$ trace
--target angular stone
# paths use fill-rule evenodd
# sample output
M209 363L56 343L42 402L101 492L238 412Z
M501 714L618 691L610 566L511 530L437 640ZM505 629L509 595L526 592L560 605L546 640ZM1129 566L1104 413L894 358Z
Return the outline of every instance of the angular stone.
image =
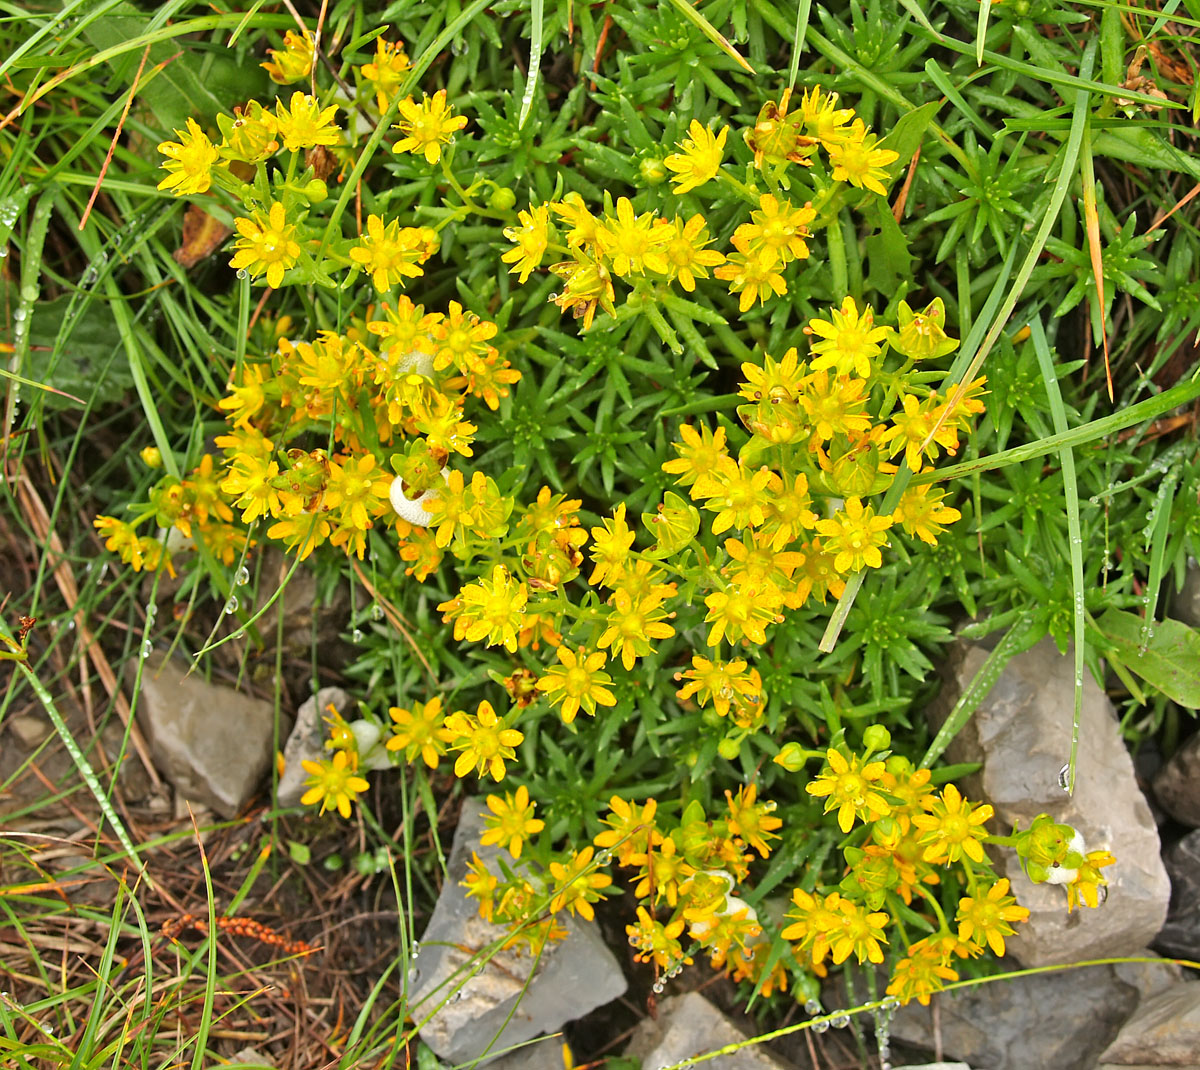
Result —
M284 771L277 785L277 802L280 807L297 806L305 790L306 773L301 765L304 760L317 761L326 756L324 744L329 732L324 720L328 706L332 704L344 717L348 710L350 697L339 687L326 687L305 701L298 710L295 723L284 749Z
M1058 1070L1092 1070L1098 1058L1139 1003L1141 985L1123 980L1111 966L1081 968L1068 974L1055 973L1028 976L935 995L939 1014L937 1027L945 1057L992 1070L1032 1070L1037 1067ZM892 1040L933 1051L936 1046L933 1007L923 1007L915 1001L897 1010L890 1029Z
M1069 797L1058 784L1059 772L1070 755L1074 693L1072 655L1062 656L1049 638L1011 660L947 751L948 761L982 763L981 769L962 783L968 798L990 802L997 812L990 828L1006 835L1016 820L1026 825L1042 811L1080 830L1090 851L1103 848L1113 851L1118 862L1104 871L1109 881L1106 901L1097 909L1081 907L1068 915L1062 887L1029 882L1012 850L996 851L997 872L1011 880L1013 893L1032 915L1007 942L1008 950L1022 965L1030 967L1128 955L1150 943L1165 919L1170 890L1152 814L1136 782L1132 762L1119 733L1113 706L1088 673L1084 677L1075 795ZM984 646L961 642L952 647L943 671L945 686L927 713L934 729L942 724L956 700L976 675L989 653Z
M638 1025L624 1054L641 1059L642 1070L659 1070L746 1040L746 1036L714 1006L698 993L693 992L663 1000L659 1005L657 1019L646 1018ZM785 1062L760 1044L739 1048L736 1052L705 1061L702 1065L713 1070L789 1070L792 1064Z
M274 718L273 704L206 681L200 674L187 675L187 666L156 652L144 661L136 715L157 765L182 797L203 803L225 818L234 817L256 792L271 762Z
M1155 945L1165 953L1193 960L1200 958L1200 830L1194 830L1164 853L1164 859L1172 886L1170 908L1166 922L1155 941Z
M1191 828L1200 828L1200 732L1191 736L1166 763L1154 779L1153 789L1156 800L1170 815Z
M1102 1055L1103 1062L1123 1066L1143 1064L1159 1067L1175 1067L1194 1066L1200 1059L1200 984L1184 981L1144 1001Z
M563 1070L565 1064L562 1049L563 1041L561 1036L543 1038L518 1049L487 1063L487 1070Z
M893 1070L972 1070L968 1064L961 1062L934 1062L936 1063L912 1064L906 1064L903 1066L896 1066Z
M502 950L491 957L477 974L471 972L482 951L507 936L506 928L482 920L476 900L467 897L461 885L474 850L486 863L497 857L497 849L480 847L479 839L485 827L479 799L469 798L463 807L447 867L447 878L421 941L411 985L411 1015L419 1022L432 1015L420 1030L421 1037L441 1059L451 1064L470 1063L485 1051L496 1052L558 1029L623 994L628 986L615 957L605 945L595 924L567 915L560 918L568 936L547 946L533 972L534 958L518 949Z

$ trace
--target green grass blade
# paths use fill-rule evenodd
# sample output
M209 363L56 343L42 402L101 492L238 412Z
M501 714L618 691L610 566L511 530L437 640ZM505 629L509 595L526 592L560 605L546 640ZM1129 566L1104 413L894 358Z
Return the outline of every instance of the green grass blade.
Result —
M518 130L523 129L531 110L540 70L540 66L543 47L544 19L544 0L532 0L532 33L529 64L518 123Z
M1073 607L1074 696L1070 753L1068 759L1067 792L1072 795L1075 787L1076 765L1082 707L1082 696L1086 638L1085 633L1086 614L1083 581L1082 537L1079 510L1078 488L1073 451L1068 445L1058 450L1063 477L1065 506L1067 514ZM1030 322L1032 340L1048 397L1052 420L1056 433L1063 434L1067 429L1067 417L1047 340L1039 316Z
M789 89L794 89L798 73L800 58L805 45L805 41L811 9L812 0L800 0L797 9L796 22L793 40L792 55L790 64L788 85Z

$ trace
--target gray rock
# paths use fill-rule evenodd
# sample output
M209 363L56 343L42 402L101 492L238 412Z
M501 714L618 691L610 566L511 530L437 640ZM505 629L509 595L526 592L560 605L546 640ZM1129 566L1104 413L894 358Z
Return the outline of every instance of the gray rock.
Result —
M1118 862L1104 871L1109 881L1107 899L1098 910L1081 906L1068 915L1062 887L1029 882L1013 851L996 852L997 871L1011 880L1013 893L1032 915L1007 942L1010 953L1024 966L1030 967L1128 955L1150 943L1165 919L1170 891L1154 820L1135 779L1132 762L1122 740L1112 706L1090 675L1085 672L1075 795L1067 796L1058 783L1059 771L1069 758L1074 687L1071 655L1062 656L1049 638L1011 661L947 751L950 762L982 762L982 768L962 784L968 798L990 802L996 809L992 829L1005 835L1017 820L1025 826L1042 811L1080 830L1090 850L1105 848L1114 852ZM983 646L961 642L952 648L943 673L947 683L927 714L934 727L940 726L961 692L973 679L989 653Z
M326 756L324 744L329 732L324 720L327 708L331 703L345 717L349 707L349 695L339 687L326 687L305 701L298 710L295 723L284 749L284 771L277 786L277 802L280 807L297 806L305 790L306 773L301 765L304 760L316 761Z
M229 1070L275 1070L275 1064L266 1060L253 1048L247 1047L240 1050L231 1056L228 1064L221 1064L228 1066Z
M255 793L271 762L274 719L273 705L227 687L210 683L197 673L188 677L186 665L157 653L145 659L136 717L146 736L155 762L182 797L200 802L226 818L234 817Z
M561 1036L542 1038L487 1063L487 1070L564 1070L564 1061L562 1047L563 1041Z
M1160 1067L1194 1066L1200 1059L1200 985L1183 981L1143 1002L1102 1055L1103 1062L1120 1066L1144 1064Z
M448 863L445 883L421 942L412 985L410 1014L422 1024L419 1035L442 1060L454 1064L472 1061L485 1051L499 1051L557 1029L623 994L628 985L612 952L605 945L594 924L567 915L561 919L568 933L565 940L548 945L536 965L529 953L510 948L493 955L476 975L469 972L479 953L507 935L505 927L490 924L480 917L476 900L468 898L460 885L474 850L486 862L496 857L497 850L478 845L484 826L480 799L468 799L464 805Z
M636 1028L624 1055L640 1058L642 1070L658 1070L692 1058L743 1042L747 1039L719 1010L698 993L693 992L663 1000L659 1005L657 1019L646 1018ZM704 1066L713 1070L787 1070L791 1067L763 1046L758 1044L740 1048L735 1052L704 1062Z
M912 1064L907 1064L903 1066L897 1066L894 1070L972 1070L968 1064L961 1062L934 1062L936 1063Z
M1170 815L1191 828L1200 828L1200 732L1189 738L1164 765L1153 781L1153 791L1158 802Z
M1185 575L1184 585L1172 596L1169 615L1193 627L1200 627L1200 564L1191 560Z
M987 1070L1029 1070L1051 1066L1055 1070L1092 1070L1101 1054L1116 1036L1123 1022L1134 1012L1144 992L1163 982L1155 970L1166 971L1171 964L1154 965L1123 976L1111 966L1087 967L1066 974L1050 973L988 983L968 989L934 995L939 1011L938 1030L944 1055ZM891 1039L928 1050L936 1049L933 1009L913 1002L897 1010L891 1026Z
M1164 853L1164 859L1171 881L1171 904L1166 923L1155 940L1156 946L1166 953L1193 960L1200 958L1200 830L1194 830Z

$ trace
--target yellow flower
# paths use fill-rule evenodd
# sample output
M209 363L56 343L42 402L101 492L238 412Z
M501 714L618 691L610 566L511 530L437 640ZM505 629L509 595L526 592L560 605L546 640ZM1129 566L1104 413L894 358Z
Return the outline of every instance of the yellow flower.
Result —
M389 707L389 715L395 723L393 734L384 745L389 751L403 750L407 762L412 763L419 754L427 766L432 769L436 768L440 757L446 753L446 744L452 737L444 727L445 717L440 696L436 696L426 703L413 703L411 709Z
M95 518L93 525L106 541L106 548L111 552L117 553L123 562L130 565L134 571L140 571L144 565L138 537L132 526L111 516L100 515Z
M246 270L253 278L266 273L268 286L277 290L282 283L285 271L295 266L302 250L294 237L297 227L288 223L283 205L275 201L270 207L268 214L256 213L252 220L237 218L236 225L239 235L234 244L235 253L229 265L236 270Z
M481 579L463 588L459 595L462 601L461 620L466 623L465 638L473 643L485 639L488 646L501 644L511 651L516 651L518 633L521 629L524 611L528 598L528 589L524 583L514 583L507 569L500 564L493 567L490 579Z
M565 907L573 914L577 914L590 921L595 919L592 904L605 898L601 890L612 884L612 878L607 874L591 868L594 851L592 845L573 853L568 863L550 862L549 871L556 884L555 894L549 908L552 913L558 913Z
M340 130L333 120L338 109L336 104L322 108L316 98L297 90L292 95L287 109L281 100L276 105L277 127L285 148L292 152L319 146L335 146L340 138Z
M612 597L606 620L607 626L596 645L601 648L611 648L613 655L620 654L624 668L632 669L636 658L655 652L650 640L669 638L675 634L674 628L665 623L668 615L661 607L661 596L653 595L635 600L627 591L617 589Z
M369 782L356 774L345 750L337 750L330 760L312 761L303 759L302 767L310 774L306 781L309 789L300 799L303 806L321 802L320 814L324 814L329 809L336 809L343 818L348 819L351 813L351 803L357 800L357 795L369 790Z
M690 493L694 499L705 499L704 508L718 514L711 525L713 534L718 535L732 527L738 530L762 525L766 518L767 489L774 474L765 466L757 470L750 469L729 457L722 457L714 468L697 480Z
M473 851L466 878L459 885L467 889L466 896L478 899L480 917L491 923L495 906L495 896L499 883L499 878L488 871L487 867L479 858L477 853Z
M804 92L799 109L800 116L809 134L823 142L827 148L831 144L840 142L847 133L842 128L854 118L854 110L850 108L840 109L836 108L839 98L837 93L824 94L819 86Z
M368 216L366 233L349 250L349 258L369 273L376 291L381 294L386 293L406 277L419 277L424 273L418 265L424 260L419 231L415 228L402 228L396 219L385 226L382 217L373 214Z
M251 99L242 108L235 108L233 116L222 114L216 118L223 139L217 150L223 158L251 164L260 163L276 153L280 147L277 139L278 125L276 117L256 100Z
M729 810L728 825L730 832L739 837L747 844L755 848L763 859L767 858L771 849L765 840L781 838L773 831L783 825L782 819L771 816L776 804L772 802L758 802L756 798L757 788L754 784L740 788L735 798L727 788L725 795Z
M894 970L893 977L886 990L888 995L898 998L903 1005L915 998L924 1006L928 1006L931 995L942 990L947 982L958 981L959 974L949 967L954 941L953 937L944 935L927 937L913 944L909 949L908 956L900 960Z
M714 277L729 282L729 293L739 295L739 310L743 313L748 312L757 300L764 304L771 293L781 296L787 293L786 283L777 269L781 264L750 251L748 246L739 246L734 240L738 251L730 255L726 263L714 271Z
M834 369L837 374L848 375L852 372L866 380L872 373L871 360L879 355L881 348L878 343L888 338L888 328L874 326L873 312L868 304L860 315L853 297L846 296L839 310L831 310L829 321L813 318L804 330L805 334L818 336L823 340L812 344L812 352L817 355L811 362L812 371Z
M474 769L481 778L485 773L498 782L505 777L505 761L515 759L514 748L524 740L523 733L515 729L504 727L490 703L485 700L479 703L477 714L473 716L461 711L451 714L446 721L446 728L450 736L450 749L461 752L455 762L454 771L457 777L463 777Z
M937 546L937 536L943 533L945 526L962 518L958 510L942 504L947 492L930 484L906 488L892 517L893 521L900 524L907 535L917 537L929 545Z
M619 866L627 867L634 864L634 859L644 854L661 839L654 826L654 817L657 807L657 801L651 797L641 808L615 795L609 801L610 816L605 818L603 822L608 828L596 836L593 841L598 848L615 850Z
M723 717L728 715L731 703L748 703L752 705L761 703L762 684L760 675L756 669L747 670L747 662L742 659L732 659L728 661L711 660L696 655L692 656L692 668L675 675L675 681L688 680L687 684L675 693L681 701L697 696L700 706L711 704L716 712Z
M248 524L262 515L278 516L283 511L278 489L273 484L279 473L278 463L266 457L242 453L234 456L228 473L221 483L221 490L231 498L235 507L243 510L242 522Z
M564 723L572 723L581 707L590 715L594 715L597 703L603 706L613 706L616 702L615 696L605 685L612 683L611 677L600 670L608 656L600 650L587 655L583 651L573 652L561 644L556 651L561 666L552 666L538 681L538 689L552 696L550 700L552 705L561 705L560 712Z
M911 819L914 826L923 831L920 842L925 846L922 856L924 861L938 864L956 861L965 854L972 861L982 864L985 858L981 842L988 834L984 825L993 815L993 806L986 804L975 806L964 800L954 784L947 784L940 797L924 803L931 813L916 815Z
M761 645L766 642L765 625L777 622L777 611L781 603L781 594L768 585L761 588L732 586L726 591L718 591L706 596L705 603L708 609L704 622L713 624L706 641L708 646L718 646L723 639L732 644L743 637L750 642Z
M611 314L615 313L613 287L609 270L602 262L586 260L586 254L577 251L578 260L561 262L550 267L553 273L564 279L565 285L561 293L549 299L562 310L571 310L574 318L583 320L583 330L588 330L592 324L597 308L602 308Z
M485 823L488 827L481 837L481 845L497 845L509 851L514 859L521 858L524 840L542 831L545 826L544 821L532 818L537 803L531 802L527 788L522 784L514 795L507 793L502 797L495 795L487 795L486 804L491 813L485 816Z
M728 127L723 128L716 136L694 118L689 125L689 136L683 140L680 153L670 155L664 161L666 167L676 173L671 180L675 187L676 194L681 195L709 181L717 175L723 158L723 152L728 133Z
M835 374L823 370L806 377L803 391L799 400L812 428L812 439L815 444L829 441L838 434L850 437L866 432L871 427L871 420L865 411L868 399L866 392L866 380Z
M878 568L882 566L882 556L879 549L886 541L885 531L893 525L893 516L876 516L872 505L863 506L861 499L853 497L846 500L844 509L835 514L833 518L816 522L816 530L824 537L825 552L835 555L833 565L839 573L859 572L864 566Z
M856 119L848 131L841 132L840 141L826 143L825 147L833 166L832 177L834 181L847 181L853 186L866 189L883 196L887 193L880 180L889 178L885 167L900 158L895 151L878 148L876 136L867 132L861 119Z
M598 239L604 254L612 260L612 271L619 276L644 274L646 268L661 274L667 274L669 270L664 248L674 235L674 228L658 218L653 211L635 215L631 201L622 196L617 200L615 217L606 215L603 226L598 230Z
M960 941L969 942L981 948L986 944L998 957L1005 954L1004 936L1013 935L1015 931L1009 923L1024 921L1029 917L1029 910L1016 904L1015 899L1007 894L1011 883L1006 879L1001 879L993 884L984 896L960 898L956 918L958 925L958 937Z
M718 426L714 433L704 424L699 424L699 431L693 424L681 424L680 435L683 441L671 444L680 457L662 464L662 470L677 476L676 485L690 486L707 473L716 468L723 457L727 456L726 435L725 427Z
M307 77L313 69L315 46L315 41L310 31L304 28L300 34L289 29L285 34L283 49L268 49L269 61L259 65L267 71L272 81L282 85L293 83Z
M267 532L268 537L282 542L301 560L305 560L319 545L323 544L330 535L331 527L329 520L319 514L311 515L305 513L292 517L286 517L271 525Z
M844 834L849 832L856 816L865 823L885 817L890 813L890 806L877 789L885 771L884 763L879 761L861 765L858 757L853 755L848 759L838 750L831 748L826 752L826 767L815 780L805 786L809 794L826 799L825 812L837 811L839 827Z
M708 278L708 268L717 266L725 262L724 254L704 247L713 240L708 236L706 220L699 214L695 214L685 223L677 216L673 222L674 232L664 250L671 274L677 279L684 290L690 293L695 290L695 278Z
M218 150L192 117L186 121L186 131L175 131L178 142L164 141L158 145L158 151L167 158L163 166L169 173L156 187L161 190L169 190L176 196L205 193L210 187L212 168L218 159Z
M393 145L392 151L396 153L409 152L415 154L423 154L428 163L435 164L441 159L441 145L450 143L455 132L464 128L469 120L464 116L454 116L446 103L447 96L446 89L437 91L432 98L426 96L419 106L411 96L400 103L399 112L402 117L393 127L405 136Z
M502 254L501 261L514 264L509 273L519 273L519 282L524 284L532 271L540 265L547 249L549 221L547 205L531 206L528 211L519 211L518 218L521 226L505 228L503 232L505 238L517 247Z
M498 332L497 325L490 321L481 320L475 313L465 311L457 301L450 301L447 314L432 325L431 330L435 343L434 352L434 370L439 371L453 364L460 372L468 372L476 361L486 358L493 350L488 341Z
M411 64L408 55L404 52L402 42L390 43L379 37L376 41L376 50L374 59L362 65L359 69L362 78L374 87L378 107L381 112L385 111L398 90L406 72L410 70Z
M1084 903L1094 909L1098 907L1099 901L1098 889L1107 885L1107 880L1100 872L1101 868L1115 863L1116 857L1106 850L1088 852L1083 863L1078 867L1075 877L1067 884L1068 912L1072 912L1075 906Z
M785 603L789 609L800 609L811 596L816 597L824 606L827 593L840 598L846 586L834 567L835 554L826 552L821 540L815 538L801 544L800 551L803 557L794 592L785 597Z
M342 463L330 461L328 465L329 474L323 505L332 512L341 510L340 522L361 530L368 530L372 525L371 518L379 516L388 508L389 492L392 478L385 473L375 471L376 458L369 453L357 458L349 457Z
M810 202L797 209L786 199L780 200L770 194L760 196L760 210L751 213L752 222L738 227L734 235L735 246L747 254L759 257L766 263L785 262L809 257L809 250L804 238L811 235L807 225L815 219L816 213Z
M622 503L615 508L612 519L604 519L603 526L590 529L594 545L589 552L596 566L588 580L591 585L616 585L628 561L635 534L626 524L626 506Z

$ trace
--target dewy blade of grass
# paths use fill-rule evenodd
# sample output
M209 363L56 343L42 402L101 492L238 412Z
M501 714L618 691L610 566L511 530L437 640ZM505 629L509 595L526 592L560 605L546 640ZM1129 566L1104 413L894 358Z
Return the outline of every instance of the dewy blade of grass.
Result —
M690 22L723 51L733 59L748 73L752 75L756 73L753 68L737 51L732 45L693 5L689 0L670 0L671 4Z
M1059 449L1067 517L1073 602L1074 692L1071 742L1068 760L1067 793L1073 795L1076 776L1076 764L1082 708L1082 696L1086 638L1085 631L1086 619L1082 543L1077 480L1072 449L1068 446ZM1060 434L1068 430L1068 421L1052 359L1040 317L1036 315L1030 323L1031 336L1046 390L1055 431Z
M37 675L24 662L18 662L18 666L46 711L49 718L81 777L96 801L105 819L109 823L132 864L141 872L143 867L131 838L108 798L99 780L56 707L53 699ZM7 629L0 619L0 633L8 635Z
M958 733L963 728L1010 660L1024 649L1022 645L1028 634L1029 615L1017 619L997 645L988 655L984 663L961 694L921 760L920 767L929 768L943 753Z
M800 0L797 7L796 24L793 39L792 55L789 72L788 89L794 89L798 73L800 58L804 48L806 35L811 9L812 0Z
M1183 382L1159 394L1120 411L1082 425L1072 430L1004 451L915 476L913 480L914 486L958 478L978 472L990 471L1045 455L1065 446L1073 448L1156 418L1200 397L1200 370L1191 381Z
M76 1047L75 1055L70 1065L71 1070L78 1070L86 1065L94 1055L93 1049L99 1028L105 1016L105 1008L110 994L113 990L110 982L118 939L122 934L122 927L119 922L123 906L125 887L123 882L119 882L112 911L112 923L109 927L108 937L96 969L96 986L91 1009L87 1016L85 1027Z
M982 66L985 49L988 21L993 0L981 0L980 8L977 21L976 42L976 62L978 66Z
M216 911L212 880L206 852L189 806L197 847L199 851L206 892L208 929L206 940L207 964L203 1008L201 1019L194 1038L195 1046L192 1057L191 1070L202 1070L212 1016L217 976L217 942Z
M531 110L539 76L543 44L544 22L544 0L533 0L531 13L532 27L529 65L521 105L518 123L518 130L523 129Z
M1060 212L1068 191L1075 178L1075 166L1078 159L1086 127L1090 105L1090 90L1081 87L1076 94L1073 111L1071 132L1060 155L1061 161L1048 207L1029 250L1005 301L997 314L983 342L935 426L931 429L921 446L922 452L939 431L951 412L956 408L987 357L1007 322L1034 270ZM1098 42L1093 37L1087 45L1080 69L1085 82L1093 70Z
M1170 531L1170 520L1179 473L1178 467L1168 472L1156 496L1154 507L1157 513L1150 538L1149 552L1150 568L1144 596L1143 619L1139 640L1143 652L1149 643L1155 623L1159 593L1162 587L1165 573L1165 550Z
M17 307L12 314L13 321L12 340L13 350L8 370L16 378L28 358L31 338L31 321L40 291L39 282L42 265L42 254L53 206L53 198L50 191L44 189L34 209L26 233L26 240L21 251L21 271ZM3 428L3 440L8 441L11 437L18 403L19 383L12 382L7 391Z

